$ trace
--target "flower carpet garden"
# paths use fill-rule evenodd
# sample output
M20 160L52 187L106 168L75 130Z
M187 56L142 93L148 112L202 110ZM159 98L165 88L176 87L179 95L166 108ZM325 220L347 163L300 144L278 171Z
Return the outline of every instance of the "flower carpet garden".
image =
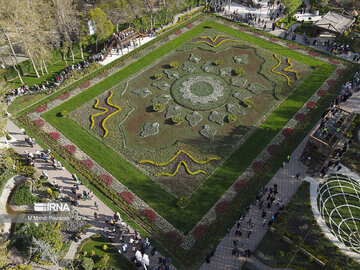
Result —
M77 88L64 98L48 99L19 117L22 122L61 155L68 162L126 213L165 246L186 265L192 263L192 257L214 240L211 233L235 221L232 213L236 214L244 205L237 204L237 210L233 212L235 201L246 203L262 183L271 178L271 173L280 164L279 155L286 156L291 149L286 143L300 141L311 126L315 112L319 114L322 104L321 99L331 98L338 83L330 84L328 80L345 80L342 76L348 72L335 72L339 69L353 69L344 60L335 64L321 54L315 57L300 48L296 51L278 40L274 42L265 37L238 30L238 24L225 23L214 17L201 16L197 20L179 26L165 37L159 36L157 45L151 45L145 53L133 52L134 59L126 66L93 83ZM64 117L60 112L70 112ZM272 161L271 170L266 170ZM258 177L266 172L266 177Z

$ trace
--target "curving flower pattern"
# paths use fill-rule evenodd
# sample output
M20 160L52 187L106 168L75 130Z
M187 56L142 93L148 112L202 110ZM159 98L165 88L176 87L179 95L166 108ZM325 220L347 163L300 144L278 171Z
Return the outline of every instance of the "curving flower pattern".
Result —
M189 80L182 82L182 86L179 90L182 94L183 99L188 99L192 103L206 104L210 102L215 102L221 97L224 95L224 91L223 93L224 88L219 80L214 79L212 76L201 76L199 75L195 77L190 77ZM195 83L199 83L200 82L206 83L212 86L213 90L213 92L208 95L204 96L199 96L192 92L191 88Z

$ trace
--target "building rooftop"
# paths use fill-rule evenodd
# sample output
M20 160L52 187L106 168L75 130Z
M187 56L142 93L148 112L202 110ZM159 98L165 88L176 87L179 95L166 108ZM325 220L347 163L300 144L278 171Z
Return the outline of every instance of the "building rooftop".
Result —
M343 33L352 25L355 20L354 18L349 16L343 15L330 11L328 13L324 15L321 19L314 24L315 26L326 29L330 31L342 34Z

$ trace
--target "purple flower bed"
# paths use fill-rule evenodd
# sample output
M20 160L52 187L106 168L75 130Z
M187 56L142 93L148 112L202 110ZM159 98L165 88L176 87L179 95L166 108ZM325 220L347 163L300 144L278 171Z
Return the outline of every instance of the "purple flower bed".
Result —
M59 100L65 100L69 98L70 97L70 93L66 93L58 97Z
M325 95L326 91L327 90L318 90L317 93L318 96L322 96Z
M176 245L181 245L182 241L182 238L177 231L170 231L165 234L165 236L169 239L174 243L176 243Z
M299 122L303 121L303 120L305 116L305 114L301 113L299 113L295 115L295 120L299 121Z
M263 162L259 161L255 162L252 164L252 166L253 170L257 173L258 172L262 169L263 165L264 165Z
M193 232L193 235L196 240L200 239L203 235L209 228L209 226L207 225L202 224L197 226L196 226Z
M44 105L39 107L34 111L37 112L42 112L46 110L47 109L47 105L46 104Z
M310 102L306 103L306 108L311 109L315 107L316 105L316 103L314 102Z

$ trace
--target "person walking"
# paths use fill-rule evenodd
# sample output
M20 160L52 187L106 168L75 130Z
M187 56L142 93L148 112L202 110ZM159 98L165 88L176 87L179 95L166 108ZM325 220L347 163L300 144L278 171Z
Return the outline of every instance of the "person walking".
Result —
M94 212L94 219L97 219L98 214L96 213L98 212Z
M94 205L95 207L98 211L98 204L95 200Z
M298 172L295 176L297 180L298 180L300 176L300 172Z

